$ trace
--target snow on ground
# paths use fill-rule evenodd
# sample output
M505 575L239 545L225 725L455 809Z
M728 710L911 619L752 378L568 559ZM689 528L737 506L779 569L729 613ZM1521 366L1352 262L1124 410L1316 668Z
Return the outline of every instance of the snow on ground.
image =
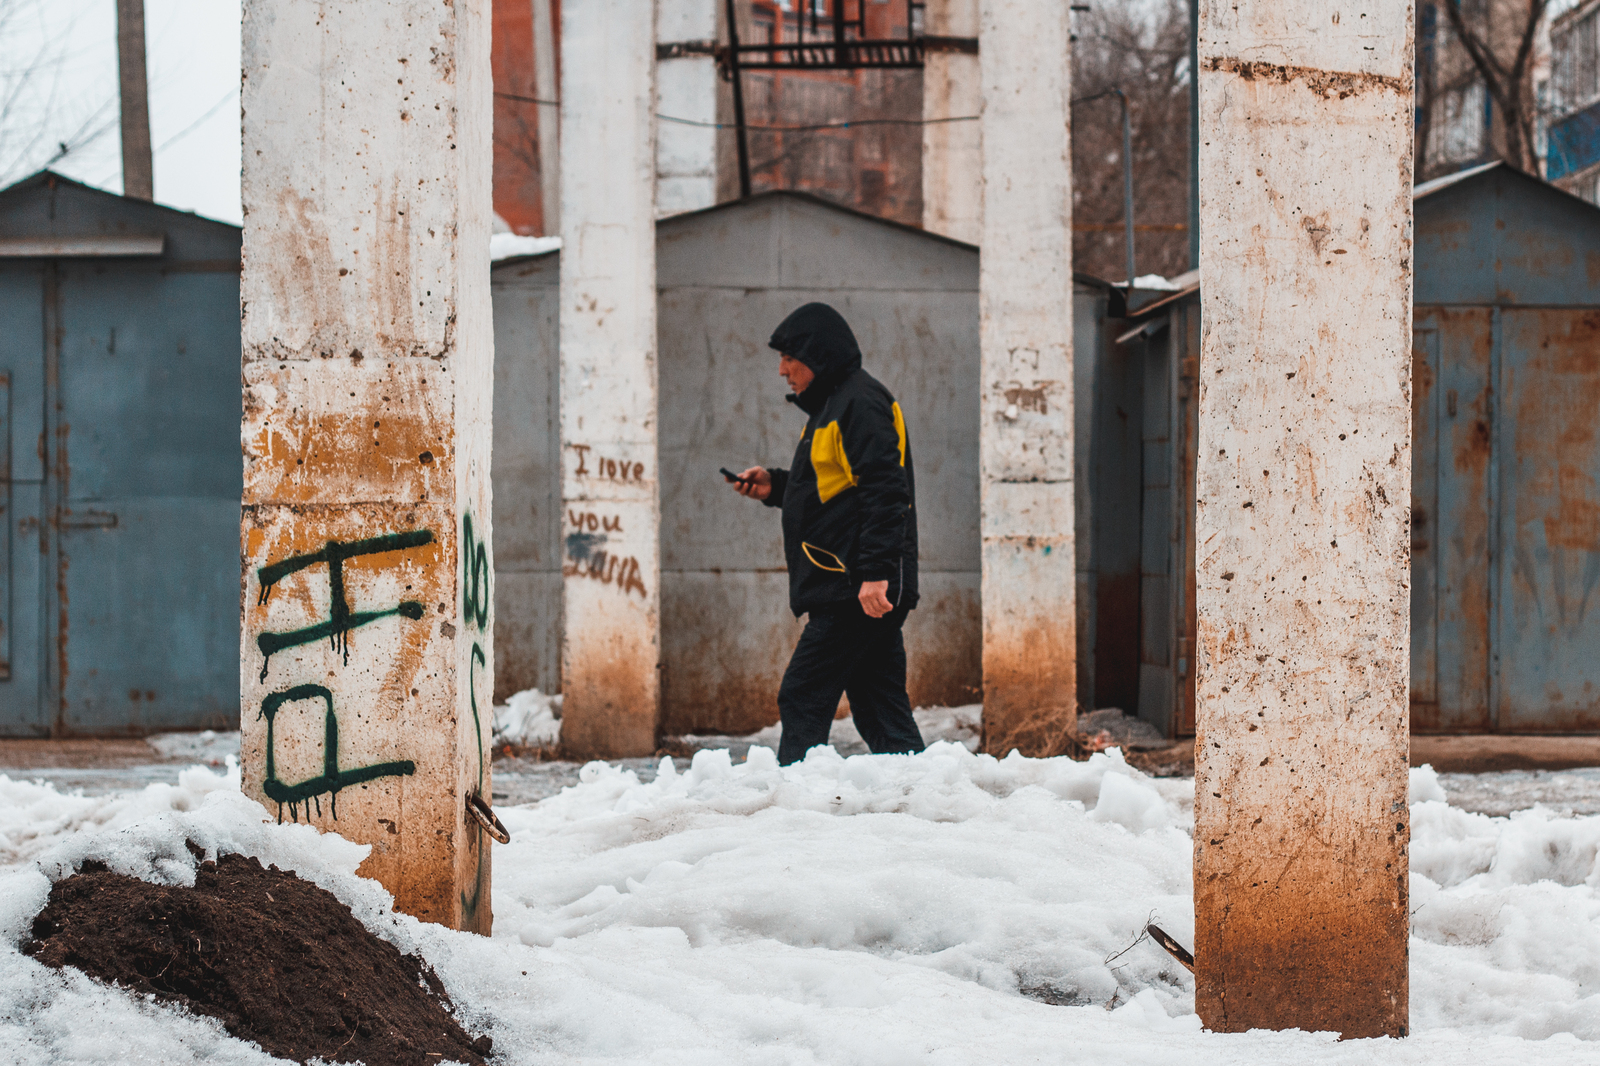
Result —
M151 881L192 882L194 861L184 843L255 855L330 888L376 933L431 960L472 1028L491 1033L502 1062L725 1064L1212 1063L1595 1063L1600 1045L1600 817L1563 817L1541 807L1499 819L1450 807L1432 770L1413 771L1412 1038L1338 1043L1327 1033L1204 1034L1193 1012L1193 979L1137 931L1152 917L1184 942L1192 942L1190 782L1143 778L1112 751L1082 762L977 756L960 743L938 742L921 756L847 756L819 748L801 765L780 769L770 749L756 746L738 763L725 751L700 751L686 769L664 759L652 780L601 762L583 767L578 783L537 804L500 811L514 838L494 855L494 938L457 933L391 913L383 889L353 873L367 849L305 826L278 825L239 792L236 762L219 774L198 766L136 792L87 797L0 776L0 1062L265 1062L262 1052L226 1036L218 1025L37 964L16 951L52 880L90 857Z
M506 704L494 706L493 736L495 744L509 744L525 746L553 746L560 741L560 710L563 698L561 694L546 694L535 688L515 693Z
M1540 804L1564 815L1583 815L1600 814L1600 766L1566 770L1520 770L1485 773L1439 773L1439 781L1451 804L1478 813L1505 816Z

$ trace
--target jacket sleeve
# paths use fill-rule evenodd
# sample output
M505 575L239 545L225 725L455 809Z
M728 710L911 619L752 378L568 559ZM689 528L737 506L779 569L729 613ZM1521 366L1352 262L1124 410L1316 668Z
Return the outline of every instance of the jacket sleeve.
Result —
M877 392L855 397L840 422L843 446L860 494L861 525L853 571L862 582L894 579L900 567L910 500L909 482L902 459L900 442L890 398Z
M771 483L771 490L767 498L762 502L769 507L781 507L782 505L788 478L788 471L780 468L769 468L768 472Z

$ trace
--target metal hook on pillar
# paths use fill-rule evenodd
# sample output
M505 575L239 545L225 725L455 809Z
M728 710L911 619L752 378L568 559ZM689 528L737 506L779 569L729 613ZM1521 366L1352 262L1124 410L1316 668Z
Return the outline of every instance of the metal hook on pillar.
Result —
M505 844L510 843L510 833L492 809L488 802L476 791L467 795L466 807L469 824L475 822L498 843Z

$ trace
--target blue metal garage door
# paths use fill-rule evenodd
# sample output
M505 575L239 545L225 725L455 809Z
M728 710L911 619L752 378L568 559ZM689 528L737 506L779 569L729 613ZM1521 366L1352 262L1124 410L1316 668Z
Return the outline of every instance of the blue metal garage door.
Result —
M237 252L231 258L182 261L171 257L0 260L0 492L0 736L136 735L160 730L234 727L238 714L238 508L243 483L239 446L239 335Z

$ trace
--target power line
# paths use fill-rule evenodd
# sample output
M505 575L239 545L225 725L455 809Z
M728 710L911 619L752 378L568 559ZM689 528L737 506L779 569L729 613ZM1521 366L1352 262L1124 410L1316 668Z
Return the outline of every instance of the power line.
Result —
M180 131L167 139L154 150L157 155L190 133L203 124L210 118L225 104L235 97L240 90L236 87L231 90L198 118Z
M863 126L896 125L918 126L970 121L977 121L980 116L958 116L933 119L868 119L813 125L779 126L747 124L745 128L752 131L773 132L799 132L841 129ZM662 121L705 128L724 129L736 129L736 123L713 123L679 118L657 114L657 118Z
M918 126L956 122L977 121L980 115L925 119L881 118L818 124L785 126L781 125L760 125L748 124L745 128L752 131L771 132L802 132L841 129L863 126L897 125ZM656 114L656 118L661 121L704 128L719 129L737 129L737 123L707 122L666 115ZM546 100L529 96L497 91L494 95L501 98L547 106L559 106L559 101Z
M925 119L882 118L804 125L746 125L746 130L766 132L804 132L886 125L920 126L973 121L978 121L982 116L973 115ZM737 123L707 122L660 114L656 114L658 120L671 123L711 129L737 129ZM495 91L496 97L544 106L559 106L561 102L512 93ZM1120 90L1113 89L1073 99L1069 102L1074 106L1117 94Z

